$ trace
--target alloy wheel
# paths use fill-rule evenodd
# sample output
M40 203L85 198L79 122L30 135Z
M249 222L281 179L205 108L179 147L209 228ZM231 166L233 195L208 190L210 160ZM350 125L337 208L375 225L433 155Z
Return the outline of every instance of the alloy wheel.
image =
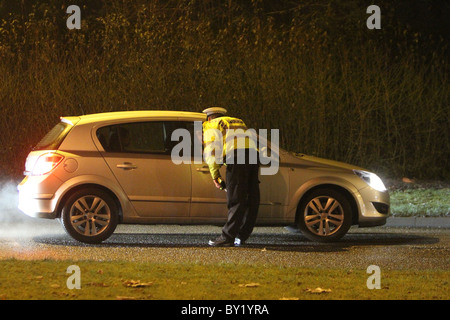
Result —
M304 218L305 224L309 231L318 236L329 236L334 234L340 229L344 222L344 210L341 204L335 198L328 196L317 196L310 201L306 206L304 212Z
M110 223L111 217L111 210L107 203L100 197L93 195L86 195L77 199L72 205L70 209L70 222L74 230L75 230L82 235L92 237L100 234L107 228Z

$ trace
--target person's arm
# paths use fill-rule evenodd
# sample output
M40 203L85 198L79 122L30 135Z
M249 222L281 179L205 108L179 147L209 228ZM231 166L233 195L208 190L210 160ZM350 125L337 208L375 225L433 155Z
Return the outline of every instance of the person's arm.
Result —
M216 186L216 187L220 188L220 183L217 179L221 178L220 173L220 169L222 165L223 157L223 137L221 131L216 127L216 123L206 122L203 125L203 140L205 145L204 152L205 161L208 165L211 176Z

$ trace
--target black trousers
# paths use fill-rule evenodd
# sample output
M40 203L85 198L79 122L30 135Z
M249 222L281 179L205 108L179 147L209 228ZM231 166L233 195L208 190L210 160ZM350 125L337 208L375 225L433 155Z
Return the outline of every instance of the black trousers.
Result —
M227 198L228 214L228 220L222 230L222 235L228 239L233 239L237 237L244 241L248 239L252 232L257 218L260 200L259 179L258 180L259 164L250 164L247 162L244 164L227 164L226 173Z

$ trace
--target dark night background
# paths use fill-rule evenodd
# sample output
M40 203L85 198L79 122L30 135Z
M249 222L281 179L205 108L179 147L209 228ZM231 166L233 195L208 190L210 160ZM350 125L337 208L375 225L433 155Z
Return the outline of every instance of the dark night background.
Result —
M369 168L384 177L405 177L424 179L449 179L449 31L450 1L358 1L295 1L239 1L235 0L151 1L100 0L80 1L12 1L0 0L0 176L20 177L29 149L63 116L118 110L161 109L200 111L211 105L226 107L230 113L242 118L253 128L280 129L281 146L289 150L347 162ZM81 30L68 30L66 8L73 3L81 7ZM381 30L368 30L366 8L373 3L381 8Z

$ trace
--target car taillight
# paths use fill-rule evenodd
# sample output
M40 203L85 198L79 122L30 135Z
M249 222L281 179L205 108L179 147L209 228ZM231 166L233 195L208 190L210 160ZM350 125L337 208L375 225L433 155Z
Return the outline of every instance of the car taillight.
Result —
M31 175L42 175L46 174L50 172L58 166L64 158L64 157L58 154L54 153L47 153L42 155L41 155L36 162L32 170Z

